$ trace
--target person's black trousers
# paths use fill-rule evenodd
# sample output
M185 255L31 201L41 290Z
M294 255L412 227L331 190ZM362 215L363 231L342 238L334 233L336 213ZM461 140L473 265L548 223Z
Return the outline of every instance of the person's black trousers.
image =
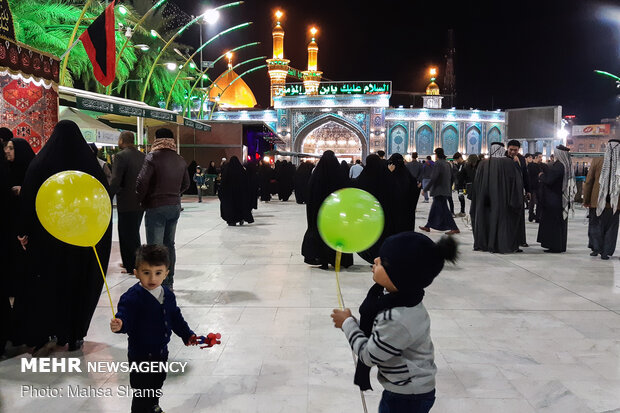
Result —
M118 212L118 228L120 249L122 261L124 267L128 273L132 274L135 267L136 250L141 246L140 229L144 213L144 211L129 211L125 212Z
M588 234L593 252L599 253L603 256L609 256L613 255L615 250L620 220L620 212L617 211L613 214L611 208L605 208L600 216L596 216L596 208L590 208L589 213L589 223Z
M538 198L537 193L534 191L530 194L531 198L529 202L529 214L528 219L530 222L534 221L538 221L539 217L539 213L537 205L538 203Z
M154 408L159 405L159 399L162 394L162 387L167 376L166 372L149 373L137 372L130 372L130 383L131 387L134 391L134 395L132 399L131 413L150 413L154 412ZM142 361L161 361L152 359L150 360L130 360L130 362L134 361L138 363ZM165 362L166 360L160 360Z

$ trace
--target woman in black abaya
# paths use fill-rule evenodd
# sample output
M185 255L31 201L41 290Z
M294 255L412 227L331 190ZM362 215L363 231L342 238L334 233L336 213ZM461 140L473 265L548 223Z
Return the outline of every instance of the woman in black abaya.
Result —
M248 162L246 165L246 169L248 182L249 198L250 203L252 209L258 209L259 184L258 169L258 165L254 162Z
M396 209L395 179L381 158L375 154L371 154L366 159L366 165L354 184L354 186L370 193L379 201L382 207L384 215L384 228L381 236L373 246L366 250L358 253L358 255L369 263L373 263L375 258L379 256L379 250L384 240L388 237L394 234L394 216Z
M404 160L401 154L395 153L388 159L388 166L395 180L396 206L394 221L394 233L406 231L413 231L415 228L415 208L416 200L419 196L421 190L417 186L417 182L411 175L404 164Z
M30 164L35 157L35 154L30 145L25 139L19 138L12 138L4 148L8 165L10 190L10 196L8 202L9 212L13 215L19 211L19 196L26 172ZM8 246L9 255L6 263L8 271L5 280L10 296L15 296L18 281L22 279L24 275L25 261L25 253L17 238L18 232L18 224L17 220L10 220L9 225L9 242Z
M12 325L11 321L11 307L9 299L9 295L8 286L4 279L0 281L0 319L3 320L3 326L0 330L0 358L4 353L7 340L11 338L11 329ZM0 153L0 216L7 217L16 212L9 209L9 205L11 194L11 189L9 181L9 169L4 153ZM8 247L11 240L10 235L10 226L6 219L0 223L0 262L6 263L11 253Z
M78 170L92 175L108 190L108 184L105 175L84 139L77 125L73 121L63 120L57 124L50 138L30 165L21 188L20 201L21 209L20 232L28 259L27 287L16 297L15 308L21 342L35 347L34 355L43 356L51 351L56 337L59 345L69 344L69 352L81 348L102 290L103 280L92 248L69 245L53 237L42 226L35 211L35 201L38 190L49 177L61 171ZM111 221L107 231L96 246L103 270L107 271L111 245Z
M252 215L248 179L246 171L236 156L232 156L227 166L222 174L222 181L219 193L221 218L228 223L229 226L234 226L238 223L243 224L244 220L250 223L254 222Z
M268 202L271 200L271 182L274 177L274 172L269 163L265 161L261 161L258 172L259 178L260 189L260 193L261 201Z
M314 165L310 162L306 161L301 163L297 169L295 173L294 180L294 188L296 201L298 204L302 204L306 202L308 187L308 183L310 179Z
M295 166L290 162L283 160L280 168L279 175L275 176L278 181L279 199L285 202L289 199L292 193L294 188L294 184Z
M324 153L312 174L309 183L308 198L306 202L307 221L308 227L303 239L302 248L302 254L304 257L304 262L311 265L321 265L320 269L328 269L328 264L335 265L335 251L325 244L321 238L318 229L317 223L318 211L323 202L330 194L339 189L347 187L348 183L348 178L341 168L333 151L327 149ZM342 254L341 265L346 268L353 264L353 258L352 254Z

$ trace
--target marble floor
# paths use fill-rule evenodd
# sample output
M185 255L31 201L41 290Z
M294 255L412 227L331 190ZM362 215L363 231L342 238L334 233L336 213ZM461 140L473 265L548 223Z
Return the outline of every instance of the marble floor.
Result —
M186 347L175 336L170 346L171 361L188 361L188 372L168 375L161 404L167 413L213 412L325 413L362 412L359 390L352 383L354 367L347 341L341 331L333 328L329 315L337 303L334 273L305 266L299 251L305 227L305 207L291 202L260 203L255 224L229 228L219 217L219 202L213 197L200 204L186 199L177 231L177 270L175 290L185 318L196 332L221 332L222 345L209 349ZM535 241L537 225L527 224L529 247L521 254L506 255L472 252L472 235L461 218L457 221L461 229L461 258L456 266L448 266L428 289L424 301L430 312L437 367L437 400L432 412L580 412L620 412L620 259L605 261L588 256L585 211L580 209L570 223L568 252L560 255L545 254ZM0 412L129 412L130 397L68 398L21 397L22 385L30 384L37 387L79 385L112 388L128 384L128 375L117 373L20 373L20 364L26 353L0 361ZM82 353L55 352L54 357L82 356L85 361L126 360L126 337L109 332L110 309L106 293L102 295ZM369 266L356 256L355 265L341 274L345 304L356 310L372 282ZM114 243L108 279L114 303L136 280L119 272L118 242ZM376 413L381 387L373 380L375 391L365 393L368 411ZM424 224L430 204L419 203L417 224Z

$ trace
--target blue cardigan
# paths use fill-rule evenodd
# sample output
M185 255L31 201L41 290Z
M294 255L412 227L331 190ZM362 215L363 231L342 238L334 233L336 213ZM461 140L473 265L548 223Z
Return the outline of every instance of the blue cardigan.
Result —
M175 295L167 287L163 286L164 296L163 305L147 290L137 283L120 297L116 317L123 321L122 329L118 332L128 334L128 359L133 360L166 360L168 356L168 345L172 331L180 337L186 345L194 333L189 327L182 315L180 309L177 305Z

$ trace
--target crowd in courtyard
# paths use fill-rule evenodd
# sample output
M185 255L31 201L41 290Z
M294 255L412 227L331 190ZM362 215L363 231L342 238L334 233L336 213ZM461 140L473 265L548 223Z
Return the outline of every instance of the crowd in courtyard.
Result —
M0 207L4 217L0 249L5 269L0 291L2 320L8 320L0 331L0 355L7 345L29 347L34 357L46 356L60 345L73 351L81 349L104 284L97 261L90 249L68 245L54 238L43 227L36 213L36 192L49 177L61 171L76 170L93 175L116 201L119 243L123 269L140 280L121 297L116 316L110 323L111 331L128 334L130 361L164 361L168 359L167 345L173 331L188 345L197 344L199 338L184 320L174 296L175 264L175 230L182 211L181 196L193 187L201 203L208 176L213 176L221 217L230 226L252 224L260 202L287 202L293 194L297 203L306 205L307 228L300 246L305 263L325 269L336 265L336 254L322 239L316 222L322 202L337 189L353 187L369 192L380 202L386 220L380 238L359 256L373 266L374 285L361 306L359 324L348 309L333 311L334 326L342 328L359 359L354 383L367 390L369 367L377 364L381 383L385 389L379 412L429 411L435 398L435 373L429 316L421 302L425 291L447 262L457 260L458 238L463 236L454 218L461 217L471 225L475 250L506 254L527 252L525 221L539 223L537 241L549 254L566 252L568 220L577 194L574 172L568 148L559 145L551 162L544 162L540 153L521 155L519 141L492 143L488 159L481 155L445 154L441 147L421 162L415 152L408 163L398 152L387 159L383 150L351 164L339 161L334 151L325 151L316 164L308 160L297 165L287 160L242 164L237 156L203 167L188 164L178 153L172 130L158 129L148 155L135 147L132 132L120 133L119 149L111 166L97 157L97 149L88 145L76 123L61 120L43 149L36 155L26 140L13 137L8 129L0 128L4 151L0 159ZM582 190L583 206L589 209L588 249L605 261L614 254L620 213L620 141L610 139L603 157L593 160ZM132 388L161 389L166 375L131 374ZM104 272L108 267L112 244L112 222L96 247ZM159 397L135 397L132 412L159 411ZM415 213L418 201L429 202L433 198L427 222L416 226ZM436 243L423 234L436 230L446 234ZM342 254L342 267L353 265L353 254ZM144 219L147 245L142 245L140 230ZM452 192L456 192L460 210L456 212Z

